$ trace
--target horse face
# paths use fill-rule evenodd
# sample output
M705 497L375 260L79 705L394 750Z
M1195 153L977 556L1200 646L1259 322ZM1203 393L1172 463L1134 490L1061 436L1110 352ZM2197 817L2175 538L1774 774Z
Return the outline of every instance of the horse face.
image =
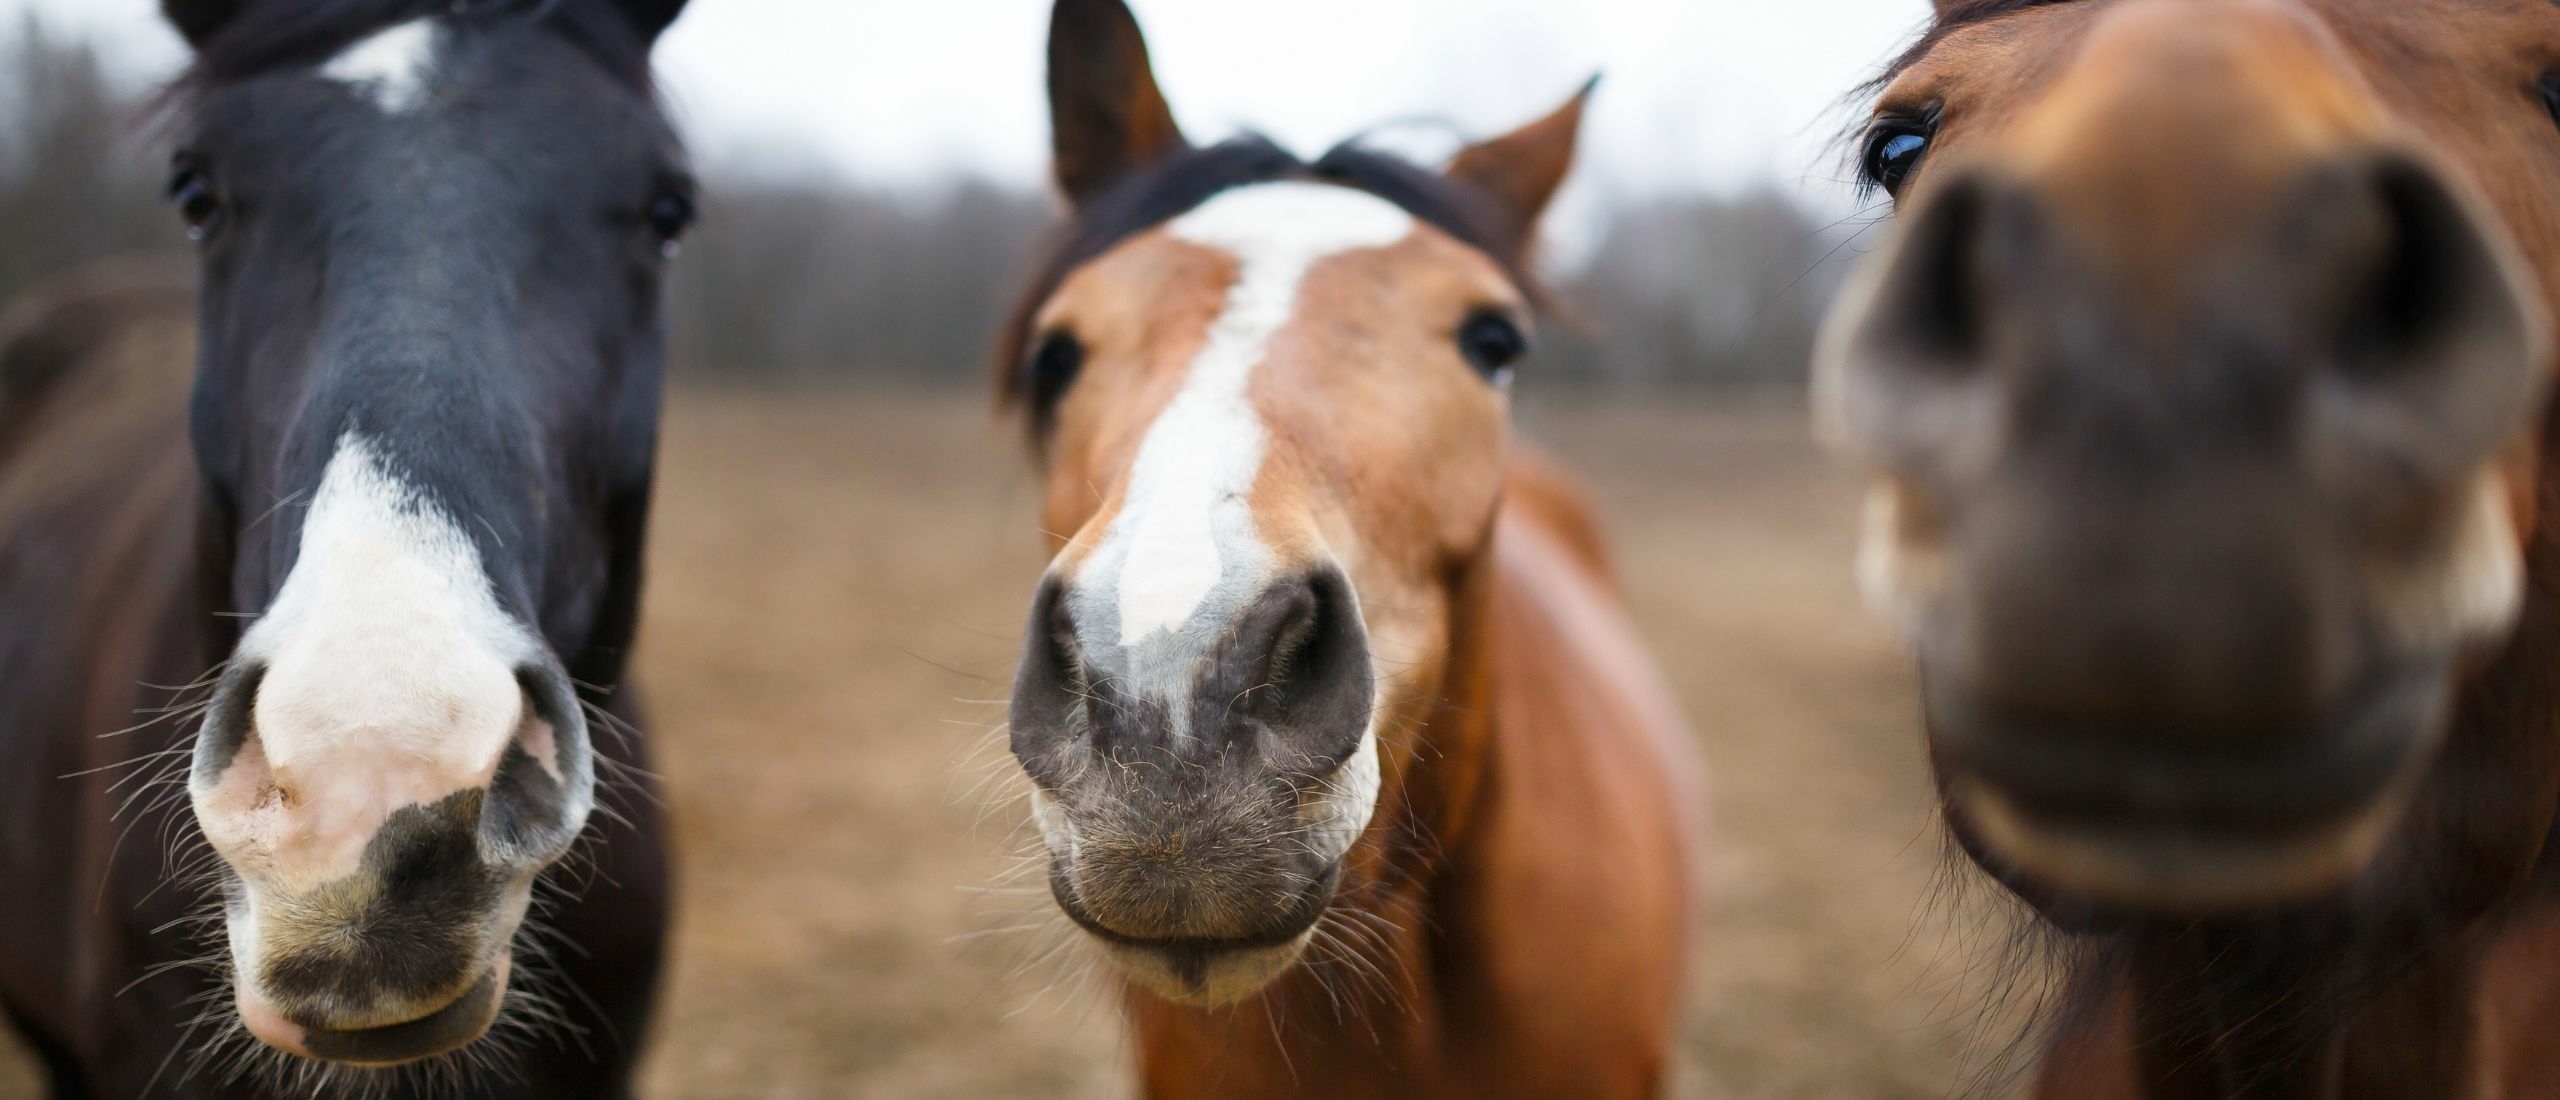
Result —
M1058 901L1150 987L1180 998L1226 1001L1258 987L1294 957L1330 897L1342 859L1368 823L1382 783L1378 727L1437 693L1416 678L1448 641L1444 566L1481 543L1496 499L1506 397L1463 359L1453 338L1473 313L1523 308L1497 266L1376 196L1331 184L1279 181L1234 189L1078 270L1039 315L1044 342L1075 341L1084 365L1060 407L1044 517L1047 530L1065 534L1035 603L1014 700L1013 749L1033 778Z
M1346 875L1346 859L1373 819L1400 804L1397 782L1416 747L1399 738L1439 696L1457 566L1481 551L1495 513L1507 430L1507 365L1524 350L1527 302L1502 262L1376 192L1331 181L1267 146L1237 145L1170 167L1161 160L1186 150L1152 81L1134 23L1117 3L1064 0L1053 29L1051 74L1061 182L1079 209L1078 237L1114 236L1113 219L1135 222L1036 296L1021 325L1017 393L1028 401L1048 460L1043 522L1054 558L1034 600L1012 702L1011 748L1031 779L1055 900L1141 986L1182 1004L1228 1003L1259 990L1295 962ZM1529 147L1462 157L1459 170L1541 178L1532 204L1504 212L1507 225L1525 226L1561 175L1579 99ZM1240 183L1231 178L1258 148L1294 167ZM1152 219L1138 208L1196 184L1201 191ZM1427 190L1450 186L1417 171L1406 181Z
M246 1029L276 1048L326 1061L387 1065L441 1053L478 1038L499 1014L535 876L569 850L593 807L594 763L576 681L611 683L631 628L660 384L658 273L690 208L678 149L647 88L645 46L676 6L418 4L416 17L296 45L287 7L172 3L171 15L200 47L173 196L203 248L202 353L191 431L211 500L209 585L254 620L239 634L196 745L190 791L197 821L229 872L226 916L237 1007Z
M2524 260L2550 271L2560 138L2539 92L2560 20L2544 3L2096 1L2028 7L1935 38L1882 96L1867 164L1903 203L1897 240L1834 313L1817 369L1824 430L1876 473L1860 567L1866 587L1917 644L1934 757L1953 827L1984 864L2027 890L2109 908L2194 914L2301 898L2338 889L2378 859L2443 742L2461 669L2506 636L2524 598L2520 546L2532 523L2532 451L2549 369L2548 297Z

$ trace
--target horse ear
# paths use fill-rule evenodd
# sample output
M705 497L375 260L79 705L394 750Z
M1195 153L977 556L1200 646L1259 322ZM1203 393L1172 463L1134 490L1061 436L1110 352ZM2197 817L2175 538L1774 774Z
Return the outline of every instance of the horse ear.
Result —
M1055 178L1071 203L1081 205L1133 171L1187 145L1156 82L1139 24L1122 0L1056 0L1047 54Z
M686 6L687 0L615 0L616 5L639 32L645 41L652 42L672 24Z
M1468 185L1487 195L1511 221L1511 226L1524 240L1561 184L1571 164L1585 105L1600 79L1595 75L1567 102L1549 114L1507 134L1462 148L1443 171L1448 178Z
M190 47L199 49L235 17L244 6L247 0L162 0L161 7L164 16L188 43Z

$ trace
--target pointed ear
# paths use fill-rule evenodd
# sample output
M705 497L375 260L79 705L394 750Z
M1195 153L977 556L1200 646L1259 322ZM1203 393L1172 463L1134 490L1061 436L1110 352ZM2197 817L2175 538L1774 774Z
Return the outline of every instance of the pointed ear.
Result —
M653 43L675 20L685 7L687 0L614 0L615 6L621 10L641 36L643 41Z
M1132 172L1168 154L1188 147L1154 78L1140 27L1122 0L1056 0L1048 48L1048 84L1052 116L1054 173L1069 202L1080 206Z
M164 17L182 36L192 48L199 49L231 21L246 4L246 0L162 0L161 7Z
M1595 74L1568 102L1549 114L1507 134L1463 148L1446 167L1444 175L1484 193L1511 222L1510 227L1525 241L1570 169L1584 107L1599 79Z

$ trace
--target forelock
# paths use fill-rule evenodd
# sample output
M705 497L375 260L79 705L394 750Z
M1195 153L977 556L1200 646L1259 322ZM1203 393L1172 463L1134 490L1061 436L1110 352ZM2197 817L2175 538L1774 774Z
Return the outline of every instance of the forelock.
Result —
M608 0L255 0L202 45L174 88L182 94L291 67L319 64L378 32L416 19L437 17L458 21L534 20L564 35L622 81L644 91L649 88L648 44Z
M1020 364L1035 337L1034 314L1072 272L1121 242L1181 216L1228 190L1259 183L1298 180L1343 186L1378 197L1491 257L1533 302L1545 300L1526 264L1527 241L1509 230L1490 198L1465 185L1397 156L1349 140L1309 163L1258 134L1247 134L1209 147L1181 150L1115 184L1075 212L1067 226L1040 257L996 348L999 395L1008 402L1020 396Z

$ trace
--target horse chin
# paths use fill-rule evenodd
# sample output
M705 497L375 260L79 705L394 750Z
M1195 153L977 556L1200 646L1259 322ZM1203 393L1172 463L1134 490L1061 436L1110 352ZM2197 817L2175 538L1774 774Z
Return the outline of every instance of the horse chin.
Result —
M2346 817L2276 832L2241 834L2161 825L2078 821L2031 812L1994 788L1977 782L1950 782L1946 810L1955 829L1983 863L2031 897L2067 899L2072 908L2126 916L2208 917L2330 897L2353 882L2369 868L2402 818L2407 795L2395 792Z
M1197 935L1198 929L1167 929L1145 932L1118 926L1096 915L1080 899L1067 861L1054 859L1049 884L1060 909L1083 933L1101 945L1105 955L1132 985L1171 1003L1200 1009L1232 1005L1252 997L1287 973L1304 955L1335 892L1342 870L1339 860L1307 878L1293 897L1271 910L1271 925L1238 935Z
M2327 711L2331 718L2297 731L2244 740L2175 733L2101 733L2004 716L1940 682L1926 682L1931 749L1949 825L1974 859L2038 907L2125 918L2201 918L2335 897L2367 873L2400 827L2443 737L2451 677L2442 661L2418 661L2378 667Z
M511 953L502 952L493 964L459 995L443 1005L413 1018L366 1027L336 1028L296 1020L243 985L236 985L234 994L242 1026L263 1044L298 1058L359 1068L388 1068L445 1055L466 1048L486 1034L500 1016L511 973Z
M1196 1008L1216 1008L1240 1003L1266 988L1298 962L1313 934L1312 927L1284 943L1268 946L1222 948L1217 946L1175 943L1159 947L1106 942L1106 954L1131 984L1170 1003Z

